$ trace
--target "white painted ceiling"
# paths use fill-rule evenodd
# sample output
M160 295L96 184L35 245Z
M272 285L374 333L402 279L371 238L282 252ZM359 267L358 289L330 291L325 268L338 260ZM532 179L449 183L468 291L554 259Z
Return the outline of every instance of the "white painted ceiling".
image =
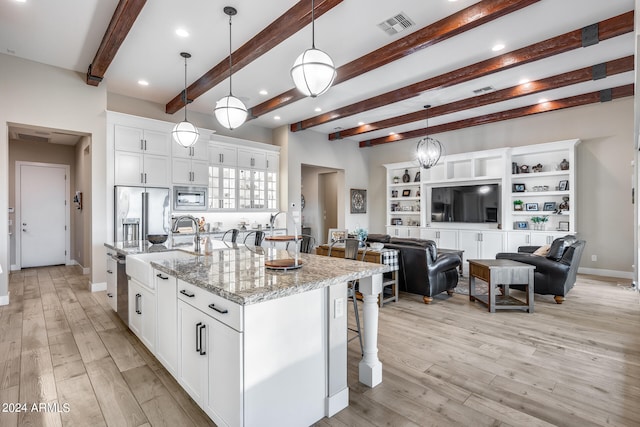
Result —
M109 68L102 83L111 92L148 100L164 105L183 90L184 64L179 52L186 51L193 55L188 64L188 80L190 84L228 56L228 18L223 12L223 6L235 6L239 12L233 19L233 50L238 48L294 5L298 0L148 0ZM320 108L324 112L469 65L633 10L635 0L542 0L532 5L331 88L327 93L315 99L307 98L253 120L254 125L273 128L319 115L313 109ZM0 52L84 73L93 59L118 1L108 0L2 0L0 4ZM340 66L477 2L473 0L346 0L316 20L316 47L325 51ZM601 43L444 89L431 90L411 99L318 126L314 130L329 134L337 128L352 128L359 122L370 122L420 110L426 103L435 106L474 96L473 90L489 86L498 89L514 86L523 78L534 80L634 54L634 36L630 33ZM233 93L252 107L293 87L289 71L296 57L312 44L310 25L233 75ZM552 100L634 82L633 72L620 75L430 119L430 126L533 104L542 97ZM210 114L216 101L229 92L227 79L190 104L189 109ZM376 24L402 11L417 24L394 36L387 36ZM391 131L398 132L425 127L424 121L352 137L358 141L387 135ZM191 36L182 39L174 33L177 28L187 29ZM493 52L491 48L496 43L506 44L502 52ZM141 78L151 83L146 88L137 84ZM268 90L268 96L259 95L259 90ZM175 115L177 121L183 116L181 111Z

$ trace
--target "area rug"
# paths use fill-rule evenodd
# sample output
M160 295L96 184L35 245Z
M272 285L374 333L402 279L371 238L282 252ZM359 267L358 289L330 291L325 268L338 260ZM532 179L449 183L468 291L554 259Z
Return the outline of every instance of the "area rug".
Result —
M467 279L463 280L460 280L456 288L454 288L454 292L458 294L468 295L469 293L468 284L468 280ZM485 282L480 281L476 280L475 289L476 294L480 295L487 294L488 286Z

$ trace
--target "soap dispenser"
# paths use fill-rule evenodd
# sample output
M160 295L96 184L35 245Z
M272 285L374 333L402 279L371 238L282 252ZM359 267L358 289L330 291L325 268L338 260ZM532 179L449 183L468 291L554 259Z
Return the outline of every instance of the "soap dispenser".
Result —
M211 240L209 236L206 236L204 240L204 253L205 255L209 255L213 253L213 249Z

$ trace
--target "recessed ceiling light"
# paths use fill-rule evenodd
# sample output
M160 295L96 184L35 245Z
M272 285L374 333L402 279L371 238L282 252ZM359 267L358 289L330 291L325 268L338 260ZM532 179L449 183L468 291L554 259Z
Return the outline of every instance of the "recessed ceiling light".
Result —
M179 28L175 30L176 35L177 35L181 37L187 37L189 36L189 32L186 30L182 28Z
M274 116L274 120L279 120L282 118L279 116Z
M264 96L268 95L268 91L263 89L259 91L259 94L263 96Z
M505 45L501 43L497 43L499 44L495 44L492 48L492 51L496 52L504 49L505 47Z
M548 102L548 99L544 98L542 98L538 100L539 105L540 104Z
M142 86L148 86L149 84L149 82L145 80L138 80L138 84Z
M394 132L389 132L390 137L391 136L396 135L396 133Z
M519 83L520 84L526 84L530 82L530 80L526 78L524 78L520 80Z
M323 110L319 107L317 107L313 110L316 112L319 112Z
M26 0L15 0L16 2L21 3L26 3Z
M361 121L359 123L358 121L358 126L363 126L365 123Z

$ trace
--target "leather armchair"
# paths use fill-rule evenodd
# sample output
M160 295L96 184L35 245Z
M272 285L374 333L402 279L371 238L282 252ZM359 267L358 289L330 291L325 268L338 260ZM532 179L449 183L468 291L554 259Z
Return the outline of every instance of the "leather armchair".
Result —
M461 263L461 259L457 254L449 253L437 255L436 242L429 240L390 238L389 242L385 243L385 247L399 249L399 270L398 274L400 290L411 293L423 295L423 300L426 305L432 302L434 296L446 291L449 295L453 295L453 290L457 285L459 276L457 270Z
M539 248L538 246L523 246L518 248L518 253L498 253L495 259L508 259L525 263L536 267L534 274L534 293L553 295L557 304L562 304L567 294L575 284L577 271L586 242L582 240L578 240L573 236L569 235L553 241L547 256L534 255L533 252ZM519 286L511 286L517 289Z

